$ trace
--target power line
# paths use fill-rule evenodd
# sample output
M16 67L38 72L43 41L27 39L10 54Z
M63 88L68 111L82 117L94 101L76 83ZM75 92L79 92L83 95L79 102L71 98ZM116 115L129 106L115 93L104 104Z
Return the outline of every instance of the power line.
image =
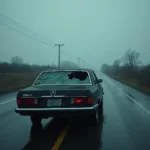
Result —
M25 35L32 39L34 39L36 41L40 42L49 46L52 46L48 44L50 43L47 43L41 40L35 38L31 36L24 32L22 32L22 31L15 28L5 23L0 20L1 24L2 24L8 28L20 33Z
M0 12L0 17L4 18L2 19L4 20L11 23L12 24L16 25L17 26L27 32L34 35L35 36L42 38L43 38L48 41L48 44L50 42L54 44L54 43L56 43L51 40L49 40L42 36L38 34L30 29L25 27L21 24L15 20L10 17L7 16L1 13Z
M4 15L0 13L0 23L1 23L8 28L18 32L31 38L37 41L42 42L42 43L50 46L49 42L44 41L46 40L41 40L39 35L34 32L31 30L24 27L19 23L10 18L3 16ZM64 45L62 44L56 44L56 46L59 46L58 61L58 68L60 68L60 47Z
M41 36L29 29L24 27L19 23L8 17L7 17L0 13L0 22L5 26L11 29L27 36L33 39L42 43L50 46L50 42L46 42L45 40L41 40L41 38L40 40ZM12 24L16 24L14 25L17 26L17 27L13 27L15 26ZM18 28L18 25L20 27Z
M22 25L18 22L9 17L4 15L5 14L0 13L0 23L7 27L8 28L20 33L21 34L22 34L29 37L29 38L34 39L34 40L42 43L43 44L45 44L49 46L53 46L49 44L52 43L54 44L54 42L47 40L49 41L45 40L47 41L43 40L40 39L43 38L45 39L45 37L43 37L40 35L36 33L30 29L27 28ZM60 51L59 49L58 60L58 67L60 67ZM79 68L81 58L79 59L78 57L78 66ZM85 64L88 64L84 62L86 61L83 62L83 68ZM71 56L72 56L73 59L74 57L75 56L70 55ZM16 27L13 26L15 25ZM91 65L86 65L89 66Z
M9 17L4 15L5 14L0 13L0 18L1 18L8 23L12 24L19 27L20 29L25 31L29 33L29 32L35 36L39 37L40 36L36 33L35 33L31 30L27 28L26 28L23 26L18 22Z

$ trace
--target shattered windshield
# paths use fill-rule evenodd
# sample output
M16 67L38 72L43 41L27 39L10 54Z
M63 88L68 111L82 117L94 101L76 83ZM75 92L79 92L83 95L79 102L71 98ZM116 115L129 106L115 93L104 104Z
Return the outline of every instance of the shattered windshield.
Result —
M35 82L34 85L50 84L63 84L61 85L66 84L90 84L90 78L87 72L83 71L55 71L53 72L45 72L40 75Z

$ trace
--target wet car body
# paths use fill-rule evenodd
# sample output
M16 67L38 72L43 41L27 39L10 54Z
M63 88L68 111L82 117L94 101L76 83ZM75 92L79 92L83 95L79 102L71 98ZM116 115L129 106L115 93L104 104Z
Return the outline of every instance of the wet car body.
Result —
M103 104L103 89L101 84L102 80L103 79L98 79L93 70L85 69L80 69L76 70L55 70L42 72L36 80L32 86L19 91L17 95L17 103L18 107L14 110L21 115L26 116L31 116L31 121L34 123L39 122L43 119L41 118L56 117L85 116L90 116L93 120L97 121L97 110L101 109L101 108ZM42 73L50 74L53 73L58 73L53 75L55 75L55 78L60 72L59 78L57 78L52 81L45 76L37 82ZM67 76L67 80L72 84L57 84L57 79L58 81L61 77L61 83L64 83L64 78L65 80ZM56 80L55 84L50 84L46 82L51 82L51 83L55 80ZM73 84L73 79L76 83L77 81L81 84ZM45 84L40 84L38 83L42 82ZM88 76L88 80L84 83L87 78ZM61 74L64 73L63 75Z

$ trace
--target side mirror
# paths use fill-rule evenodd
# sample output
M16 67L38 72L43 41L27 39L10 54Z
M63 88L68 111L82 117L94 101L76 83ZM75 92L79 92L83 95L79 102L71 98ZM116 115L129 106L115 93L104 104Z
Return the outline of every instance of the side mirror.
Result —
M98 79L97 82L98 83L102 83L104 81L102 79Z

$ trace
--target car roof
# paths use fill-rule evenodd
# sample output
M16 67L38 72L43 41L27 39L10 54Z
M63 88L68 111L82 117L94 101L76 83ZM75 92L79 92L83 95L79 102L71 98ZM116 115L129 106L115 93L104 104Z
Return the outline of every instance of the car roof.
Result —
M94 72L94 70L90 69L79 68L75 69L49 69L42 72L47 72L48 71L50 72L53 71L51 72L56 71L83 71L90 72Z

